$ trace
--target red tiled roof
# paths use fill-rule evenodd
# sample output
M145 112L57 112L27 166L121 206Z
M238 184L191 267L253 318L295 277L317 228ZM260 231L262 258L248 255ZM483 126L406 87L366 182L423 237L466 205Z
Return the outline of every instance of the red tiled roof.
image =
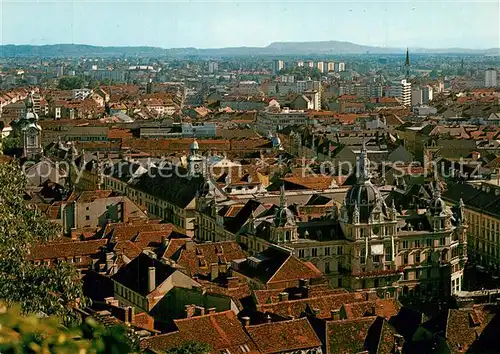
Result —
M226 311L218 313L188 318L174 321L179 331L163 335L158 335L144 339L141 343L141 348L144 349L154 350L162 352L174 347L178 347L188 342L194 341L208 344L211 348L211 352L215 353L219 353L226 350L233 354L242 354L246 352L253 354L258 353L258 349L243 328L241 324L233 311Z
M52 259L79 256L89 256L98 254L101 248L105 246L108 241L104 239L99 239L99 240L64 242L49 242L32 245L30 249L29 259L34 260Z
M401 305L397 300L391 299L376 299L376 300L345 304L343 305L343 309L346 315L346 319L352 319L357 318L364 317L368 314L372 316L374 315L388 319L394 316L400 311ZM376 313L370 313L374 309Z
M302 318L288 321L275 322L246 327L246 330L262 354L266 354L297 351L310 349L320 347L321 343L310 323L306 318Z
M331 354L346 354L359 353L366 350L365 343L369 330L378 317L365 317L358 319L350 320L328 321L326 327L326 342L327 352Z

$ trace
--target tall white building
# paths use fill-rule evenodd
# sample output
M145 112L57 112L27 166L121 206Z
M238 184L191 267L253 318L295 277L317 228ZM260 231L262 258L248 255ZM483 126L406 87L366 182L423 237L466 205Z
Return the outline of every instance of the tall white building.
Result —
M411 84L409 81L408 83L406 79L404 79L400 81L395 81L390 88L388 92L388 96L391 97L395 97L399 99L403 105L408 106L410 106L412 102L412 95Z
M421 105L423 102L423 92L421 88L419 87L413 87L411 90L411 104L412 106Z
M273 74L277 74L278 73L282 70L284 69L284 61L282 60L274 60L273 63L272 68Z
M308 61L308 67L313 68L314 66L314 61Z
M490 68L485 71L485 87L496 87L497 85L497 74L495 69L494 68Z
M345 63L343 62L338 62L334 63L334 71L337 72L341 72L345 71Z
M320 61L321 62L317 62L317 66L318 70L322 73L324 73L325 69L325 67L324 62Z
M433 90L432 86L428 85L426 85L422 87L422 102L423 104L427 104L431 101L433 100Z
M218 71L218 63L216 62L209 62L208 67L209 73L214 73Z
M335 69L335 63L333 62L328 62L327 69L328 72L334 71Z
M303 67L304 65L304 61L303 60L299 60L298 62L297 60L297 66L299 67Z

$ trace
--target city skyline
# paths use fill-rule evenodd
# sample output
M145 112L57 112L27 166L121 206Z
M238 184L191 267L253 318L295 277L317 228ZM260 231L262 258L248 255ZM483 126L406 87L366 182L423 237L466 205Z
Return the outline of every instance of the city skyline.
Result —
M346 2L321 2L305 3L286 1L274 1L269 3L261 1L171 1L139 2L105 1L37 2L0 0L0 16L2 20L0 35L0 44L25 44L38 45L64 43L73 43L103 46L152 46L164 48L194 47L198 48L251 47L264 47L274 42L301 42L334 40L351 42L362 45L386 47L441 48L457 47L475 49L499 48L500 39L498 31L493 31L484 23L498 23L499 3L492 1L471 1L458 3L447 1L407 1L403 2L385 1L364 1L351 4Z

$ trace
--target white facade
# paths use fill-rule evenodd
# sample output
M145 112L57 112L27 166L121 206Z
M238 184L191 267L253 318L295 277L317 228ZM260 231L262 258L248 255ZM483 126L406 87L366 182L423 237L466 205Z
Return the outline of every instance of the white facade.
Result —
M423 104L427 104L431 101L433 100L433 90L432 86L428 85L426 85L422 87L422 98Z
M495 69L491 68L485 71L485 87L497 87L497 74Z
M341 72L345 71L345 63L343 62L336 62L338 63L334 63L334 71L337 72Z
M72 92L72 98L76 100L83 100L90 96L91 95L93 91L90 89L82 88L84 89L73 89Z
M182 135L189 137L214 137L216 134L216 123L211 123L206 122L202 123L182 123Z
M281 129L287 126L300 125L305 125L309 124L309 118L307 112L302 110L291 110L285 106L283 109L279 110L274 109L272 110L267 110L259 112L257 119L257 127L262 133L266 133L270 131L276 131L276 129Z
M218 71L218 63L216 62L209 62L208 67L209 73L214 73Z
M328 62L327 67L327 71L330 72L335 70L335 63L333 62Z
M394 82L392 86L390 88L388 94L389 97L394 97L399 99L403 105L408 106L410 106L412 102L412 96L411 83L406 81L406 79L402 79L404 80Z
M317 67L320 72L323 73L324 73L325 69L325 65L324 62L321 61L317 63Z
M279 72L284 69L284 61L282 60L274 60L273 63L272 68L272 72L275 74Z

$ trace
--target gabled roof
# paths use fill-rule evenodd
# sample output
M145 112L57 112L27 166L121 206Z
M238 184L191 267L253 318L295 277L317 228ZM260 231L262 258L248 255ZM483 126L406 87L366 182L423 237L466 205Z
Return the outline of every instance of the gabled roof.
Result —
M387 320L396 315L401 307L400 303L393 299L378 299L374 300L352 303L344 304L343 309L348 320L349 319L353 319L363 317L367 315L383 317ZM375 313L372 313L372 310L375 310Z
M177 270L170 266L150 257L144 253L142 253L134 259L129 264L122 266L112 278L113 280L134 291L142 295L147 295L151 292L148 291L148 277L149 267L155 267L155 283L157 287L173 274Z
M107 245L108 240L101 239L99 240L82 241L62 242L49 242L32 245L30 251L28 258L34 260L65 258L79 256L91 256L99 254L102 248Z
M163 352L171 348L181 346L188 342L196 342L207 343L211 348L212 353L230 352L232 354L242 354L246 353L255 354L259 352L255 344L244 330L233 310L206 315L177 320L173 320L178 330L178 331L163 335L154 336L144 339L141 343L141 348L153 351Z
M359 353L369 349L366 342L369 335L370 328L375 324L377 317L371 316L373 317L366 317L350 320L328 321L326 325L326 341L327 353L332 354L344 354Z
M288 352L303 350L320 347L321 343L310 323L306 317L294 320L268 323L247 327L246 330L254 342L256 343L259 350L262 354L266 354Z
M209 275L211 270L210 268L211 264L225 264L234 260L243 259L247 257L247 255L235 241L227 241L212 243L196 244L192 241L188 241L171 258L175 260L177 264L183 267L188 275L192 276L199 275Z

